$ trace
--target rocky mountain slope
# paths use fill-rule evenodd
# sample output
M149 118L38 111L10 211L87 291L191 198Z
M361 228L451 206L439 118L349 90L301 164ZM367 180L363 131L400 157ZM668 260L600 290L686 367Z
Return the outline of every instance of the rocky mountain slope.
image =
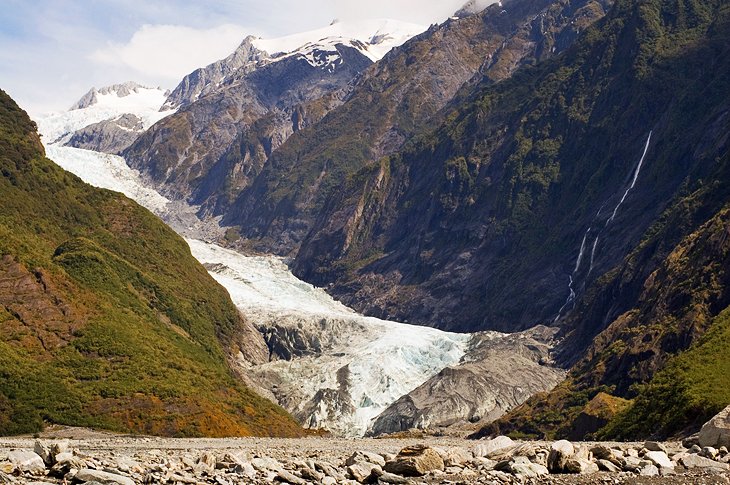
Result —
M616 12L590 37L603 52L627 52L619 64L613 62L615 77L600 86L601 95L591 98L580 97L582 106L610 107L615 114L603 125L627 134L646 116L648 129L644 148L637 139L632 176L602 218L586 224L585 249L573 268L573 278L587 289L575 299L575 307L564 319L563 361L574 365L567 380L549 395L537 397L491 428L540 435L583 435L597 432L603 436L667 435L686 432L727 404L727 374L723 372L724 335L728 300L727 260L728 148L728 121L730 85L726 79L730 10L722 1L678 5L659 0L638 5L618 2ZM600 263L600 252L591 266L592 238L602 237L597 248L612 251L605 238L618 239L626 252L616 252L616 261ZM620 109L612 103L601 102L602 96L615 100L630 98ZM596 279L581 283L587 267L596 273ZM589 58L578 50L572 62ZM621 225L621 211L632 217ZM636 174L651 183L643 188ZM590 120L599 120L597 111L593 109ZM608 136L600 145L611 146ZM631 403L619 398L635 398ZM642 157L647 164L640 170ZM588 184L584 193L592 193Z
M399 149L403 143L429 123L436 120L435 115L452 100L464 83L474 78L495 81L506 78L520 66L551 55L564 49L581 29L604 14L604 3L594 1L561 3L517 1L506 3L504 9L495 4L480 14L446 22L409 41L366 72L358 81L342 106L333 111L320 122L290 138L281 148L273 153L261 172L228 209L221 208L227 223L241 226L243 235L254 240L257 247L285 254L298 251L302 241L317 224L332 219L323 213L329 196L338 193L343 182L353 177L364 166ZM330 283L302 267L297 267L298 274L319 284ZM307 253L299 261L310 260ZM388 312L382 311L377 315L385 317ZM348 299L349 303L358 304L356 300Z
M166 106L183 106L178 113L151 129L123 154L129 163L162 186L167 194L203 206L206 213L215 212L218 205L225 205L258 174L269 155L294 133L315 122L340 103L344 92L356 76L396 45L422 30L417 26L389 21L372 21L352 24L334 24L327 28L295 36L267 40L250 37L228 58L190 74L171 94Z
M245 357L255 363L261 356L249 351L238 335L250 325L243 321L224 290L211 279L202 266L193 259L184 241L154 216L122 195L91 187L46 159L35 125L4 92L0 91L0 294L0 320L3 330L0 340L0 424L1 434L37 432L46 423L76 424L143 433L196 436L267 435L297 436L303 433L289 415L240 384L227 364L229 356L247 352Z

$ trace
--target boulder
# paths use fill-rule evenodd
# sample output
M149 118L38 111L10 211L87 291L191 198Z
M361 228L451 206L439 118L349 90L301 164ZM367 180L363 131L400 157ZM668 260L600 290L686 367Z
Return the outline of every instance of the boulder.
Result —
M402 449L393 461L386 463L385 467L385 471L406 476L422 476L432 471L436 470L443 471L445 467L444 462L439 453L432 448L424 445L417 445Z
M395 474L383 471L379 468L375 468L372 472L371 477L371 481L379 483L387 483L395 485L399 485L406 484L410 483L409 479Z
M50 467L54 464L51 454L50 446L44 443L39 440L37 440L34 445L34 452L39 455L46 465Z
M665 452L661 451L649 451L644 454L644 459L650 461L658 467L661 468L673 469L675 465L669 458Z
M375 464L363 462L364 463L355 463L351 465L347 466L347 472L350 477L354 480L360 483L366 483L375 470L382 470L380 466Z
M599 468L597 464L589 460L581 458L571 458L566 461L564 469L565 472L576 474L590 474L598 472Z
M699 433L698 440L700 446L705 447L711 446L716 448L722 446L730 446L730 405L723 410L703 425Z
M718 451L716 448L709 446L705 446L699 453L700 456L714 460L716 460L716 459L718 455Z
M650 451L655 451L667 453L667 450L665 446L661 443L654 441L646 441L644 444L644 448Z
M81 469L75 476L74 480L81 482L97 482L102 484L119 485L135 485L133 480L131 478L120 475L102 471L87 469Z
M533 463L526 457L522 456L517 456L508 461L502 462L495 467L496 470L509 472L511 474L523 477L536 477L550 474L547 468L541 465Z
M277 472L276 480L279 481L289 483L295 485L306 485L307 481L301 478L296 476L289 472L283 469L282 469Z
M498 436L490 440L487 440L474 446L472 452L475 457L486 457L494 452L515 446L516 444L512 439L506 436Z
M385 466L385 459L381 455L374 453L366 451L357 451L347 459L345 464L348 466L353 465L359 463L366 463L375 464L381 466Z
M471 452L463 448L457 447L453 447L446 450L443 457L445 466L448 467L455 466L462 467L473 459L473 456Z
M12 464L22 473L27 473L35 475L41 475L45 474L46 468L44 460L39 455L34 452L26 451L11 451L8 455L8 461Z
M651 464L647 464L638 470L638 474L642 476L647 476L651 477L660 475L659 474L659 470L655 465Z
M572 458L575 453L575 448L568 440L560 440L555 442L551 445L550 452L548 456L548 468L551 473L560 473L566 471L566 464L569 459Z
M689 469L697 468L712 471L726 471L730 469L730 466L726 464L717 462L707 458L694 454L689 454L678 459L680 464Z
M600 470L606 471L612 473L617 473L623 470L618 466L611 461L606 459L598 459L597 464Z

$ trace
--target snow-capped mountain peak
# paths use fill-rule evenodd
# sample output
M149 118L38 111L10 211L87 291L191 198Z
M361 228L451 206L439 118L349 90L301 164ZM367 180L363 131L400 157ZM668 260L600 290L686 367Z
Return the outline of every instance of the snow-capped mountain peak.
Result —
M106 104L115 104L109 101L114 98L123 98L131 96L137 101L142 97L149 97L150 94L157 94L161 91L165 96L169 95L169 91L163 91L160 87L156 88L148 87L132 81L106 86L99 89L93 87L78 101L70 108L71 110L84 109L99 103Z
M138 118L145 129L166 116L173 111L159 112L160 108L168 97L170 91L160 88L147 87L132 81L99 88L93 88L88 92L68 111L50 114L38 120L40 134L44 136L48 143L64 144L77 131L94 124L109 120L113 120L128 114L133 114Z
M268 39L258 38L252 42L255 47L268 53L275 58L293 54L304 48L316 46L323 50L331 49L338 43L354 46L374 62L378 61L391 49L400 45L412 37L426 30L425 26L389 19L369 19L371 20L349 21L345 22L336 20L326 27L306 32L289 35L277 38Z

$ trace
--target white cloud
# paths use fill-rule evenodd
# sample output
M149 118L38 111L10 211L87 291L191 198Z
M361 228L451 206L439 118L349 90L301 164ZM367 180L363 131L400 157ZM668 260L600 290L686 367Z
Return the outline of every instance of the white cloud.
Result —
M202 29L176 25L144 25L134 33L127 43L108 43L105 47L95 50L89 58L93 61L119 68L125 67L142 74L146 77L172 81L177 81L193 70L225 57L235 50L246 35L251 33L251 29L231 24L226 24L214 28Z

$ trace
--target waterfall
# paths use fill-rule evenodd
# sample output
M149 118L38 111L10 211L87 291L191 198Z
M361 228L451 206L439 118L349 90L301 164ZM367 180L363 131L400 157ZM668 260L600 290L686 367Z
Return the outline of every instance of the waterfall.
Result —
M553 321L554 324L560 319L564 310L572 303L574 303L577 297L574 284L578 277L581 263L585 253L586 245L587 241L595 220L599 218L608 201L607 199L600 208L594 217L584 235L580 247L579 252L573 272L569 276L569 294L567 300L559 310L557 315ZM630 185L626 190L603 227L605 228L614 221L619 209L625 201L630 191L635 187L645 159L647 154L653 132L653 129L649 133L640 159L634 171ZM589 269L587 275L593 271L596 253L600 237L601 232L600 228L591 248Z
M639 162L637 166L630 186L626 190L619 202L615 208L611 216L606 223L606 228L614 219L619 209L624 202L630 191L634 188L643 164L645 157L647 153L653 131L650 131L644 149L643 153Z

